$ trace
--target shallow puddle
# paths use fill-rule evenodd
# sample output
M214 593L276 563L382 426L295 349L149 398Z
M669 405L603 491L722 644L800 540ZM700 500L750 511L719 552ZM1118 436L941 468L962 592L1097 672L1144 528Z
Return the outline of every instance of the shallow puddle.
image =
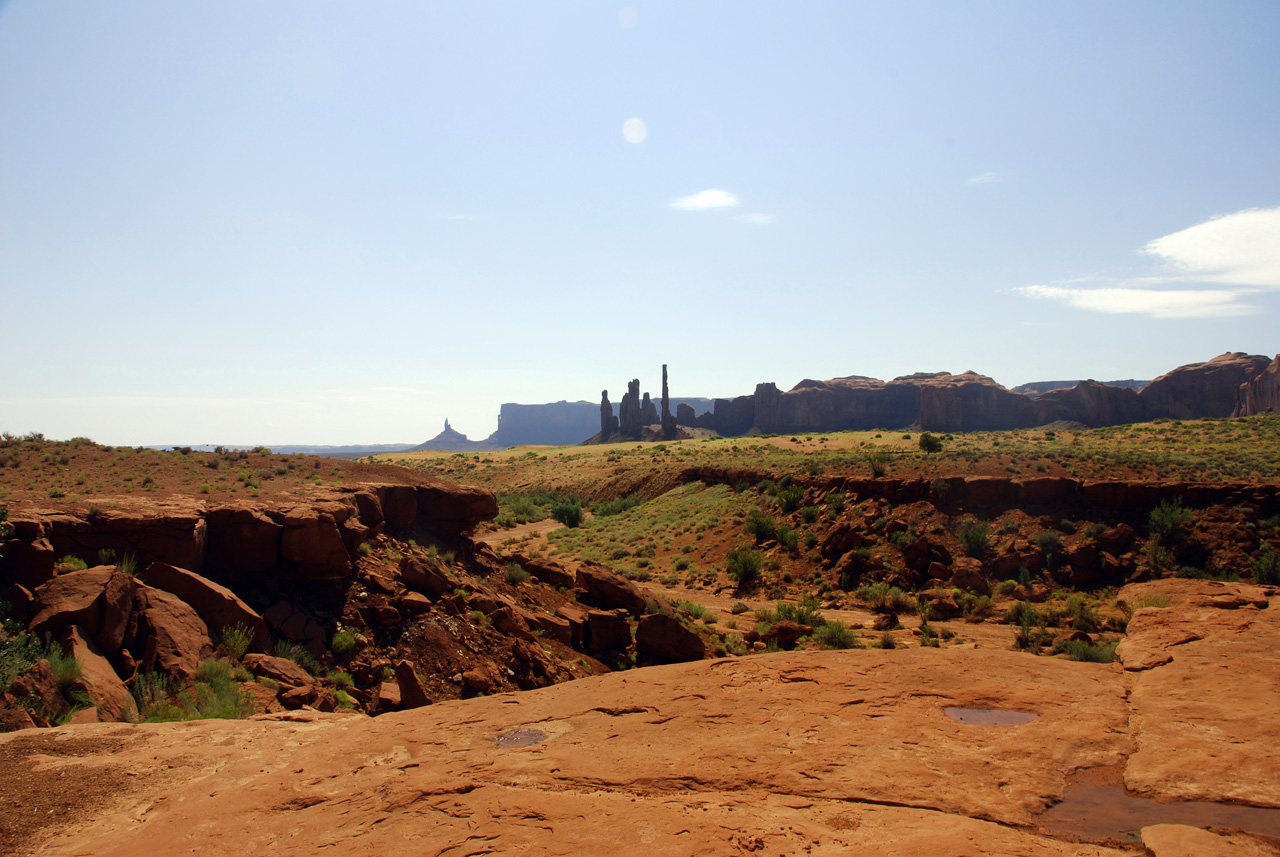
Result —
M542 742L547 738L546 734L540 730L528 728L520 728L505 732L496 737L488 739L501 748L513 748L529 746Z
M1139 840L1141 828L1157 824L1178 824L1201 828L1236 828L1251 833L1280 838L1280 810L1209 802L1164 802L1129 795L1121 786L1090 784L1068 785L1063 801L1046 811L1040 820L1045 830L1055 835L1072 837L1087 841L1120 840Z
M942 712L953 720L959 723L970 725L1009 726L1025 724L1039 716L1035 713L1009 710L956 707L944 707Z

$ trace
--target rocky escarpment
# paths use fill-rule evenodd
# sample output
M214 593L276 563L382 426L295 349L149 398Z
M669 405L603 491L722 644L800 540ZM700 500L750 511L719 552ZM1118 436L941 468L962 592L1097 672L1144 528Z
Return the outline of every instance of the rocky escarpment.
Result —
M1035 396L1019 394L978 373L917 373L887 381L857 376L821 381L806 379L784 393L773 383L760 383L753 394L732 399L716 399L713 411L697 417L693 424L728 436L756 432L767 434L882 429L916 426L928 431L945 432L1028 428L1065 420L1090 426L1105 426L1163 418L1217 418L1250 415L1275 410L1280 400L1280 356L1273 360L1261 356L1230 352L1207 362L1182 366L1141 388L1084 381Z

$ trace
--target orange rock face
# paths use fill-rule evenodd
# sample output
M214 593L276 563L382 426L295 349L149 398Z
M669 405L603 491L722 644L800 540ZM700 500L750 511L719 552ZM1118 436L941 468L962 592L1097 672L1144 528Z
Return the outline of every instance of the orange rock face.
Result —
M0 736L0 760L18 746L35 746L27 781L70 782L82 771L128 770L131 775L100 809L29 845L39 855L232 854L441 854L496 853L737 855L742 854L1120 855L1134 852L1049 834L1042 817L1078 771L1121 766L1130 789L1162 798L1230 799L1262 806L1280 805L1275 789L1277 644L1273 589L1198 581L1159 581L1128 587L1121 595L1138 607L1122 664L1089 664L1000 650L949 648L775 654L646 668L525 692L443 703L373 718L302 710L237 721L150 725L88 724L26 736ZM1270 846L1241 831L1206 833L1181 824L1139 824L1152 854L1180 854L1200 843L1228 853L1270 854ZM93 744L100 755L84 757L58 750L58 742Z

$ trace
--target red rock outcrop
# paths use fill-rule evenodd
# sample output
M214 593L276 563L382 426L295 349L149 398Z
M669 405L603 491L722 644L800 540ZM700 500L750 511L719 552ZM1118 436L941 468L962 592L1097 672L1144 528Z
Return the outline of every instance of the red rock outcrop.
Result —
M33 616L28 629L39 637L48 634L57 637L73 625L78 625L102 652L116 652L122 647L133 608L138 585L134 579L110 566L102 566L61 575L38 587L34 592Z
M139 715L134 699L102 652L78 626L72 626L63 636L61 641L65 655L78 659L81 664L81 675L72 683L72 689L83 691L96 707L99 721L135 722Z
M1248 416L1266 413L1280 412L1280 354L1265 368L1265 370L1242 384L1238 406L1234 416Z
M163 563L153 563L137 573L137 579L150 586L172 593L193 608L209 629L220 634L224 628L241 625L249 630L253 647L261 650L268 642L267 626L262 617L229 589L192 572Z
M1139 395L1151 418L1162 417L1185 419L1205 417L1229 417L1239 412L1243 387L1268 369L1272 361L1264 356L1235 352L1220 355L1207 362L1182 366L1153 380Z
M1087 379L1070 388L1049 391L1034 398L1035 425L1043 425L1058 421L1075 422L1090 426L1109 426L1146 420L1146 408L1138 392L1132 389L1106 385Z
M130 636L130 651L138 655L141 668L144 672L161 672L184 681L193 679L200 662L213 656L213 648L207 627L194 610L179 598L170 593L141 584L136 589L134 614L130 626L136 630Z

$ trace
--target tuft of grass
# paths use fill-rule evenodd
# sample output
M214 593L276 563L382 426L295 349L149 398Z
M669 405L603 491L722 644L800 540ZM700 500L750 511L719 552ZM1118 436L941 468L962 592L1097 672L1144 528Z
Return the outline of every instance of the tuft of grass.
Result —
M1054 654L1066 654L1070 660L1075 661L1097 663L1112 663L1115 659L1115 651L1119 641L1114 642L1091 645L1082 641L1074 641L1062 640L1055 643L1052 650Z
M331 639L330 648L335 654L344 655L350 652L356 648L359 642L358 636L353 632L346 629L335 631Z
M250 629L241 622L231 626L224 626L221 630L221 637L223 646L229 656L234 660L240 660L248 650L252 637Z
M833 620L825 623L815 630L813 637L824 649L849 649L858 647L856 635L841 621Z

